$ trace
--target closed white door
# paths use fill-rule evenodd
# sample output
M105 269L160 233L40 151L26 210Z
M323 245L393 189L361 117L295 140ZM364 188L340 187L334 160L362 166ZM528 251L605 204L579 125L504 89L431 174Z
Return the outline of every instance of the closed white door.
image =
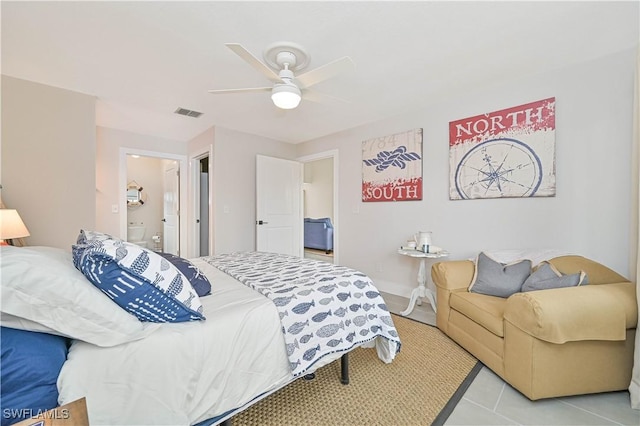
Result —
M259 251L286 254L303 257L303 242L302 229L303 225L302 200L302 186L303 170L302 163L294 161L258 155L256 161L256 250Z
M176 255L180 255L179 248L179 217L180 213L179 196L179 167L176 161L168 163L164 171L164 186L163 219L163 252L170 253Z

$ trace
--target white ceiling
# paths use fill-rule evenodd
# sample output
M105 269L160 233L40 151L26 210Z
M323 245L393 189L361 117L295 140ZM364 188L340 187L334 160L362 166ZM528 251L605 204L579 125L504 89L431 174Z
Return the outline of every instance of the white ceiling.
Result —
M262 2L55 2L1 1L2 74L97 96L97 125L182 141L186 141L214 125L293 143L302 142L426 106L500 80L554 69L636 46L639 39L639 1L615 2L482 2L436 1ZM267 86L271 83L223 44L240 43L261 59L264 48L277 41L295 42L305 47L312 59L307 71L347 55L357 64L355 69L314 86L317 91L348 99L350 103L316 103L304 100L296 110L279 110L270 102L269 93L216 95L206 93L208 89ZM178 106L205 113L198 119L173 114Z

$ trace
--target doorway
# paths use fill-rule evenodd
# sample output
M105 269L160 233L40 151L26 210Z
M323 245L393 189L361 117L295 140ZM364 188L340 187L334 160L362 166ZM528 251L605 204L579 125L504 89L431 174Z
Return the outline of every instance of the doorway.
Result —
M189 234L189 257L212 256L215 252L214 206L212 196L214 174L213 173L214 166L213 145L209 145L189 151L189 179L190 185L189 201L189 215L184 217Z
M339 252L338 239L338 150L333 150L303 157L297 159L303 163L304 170L303 191L303 209L305 221L304 227L307 228L307 232L314 233L311 242L308 238L303 257L316 259L338 264L338 256ZM319 244L315 240L319 228L323 228L320 230L322 240ZM315 222L321 220L325 223Z
M119 180L120 192L119 210L120 234L123 239L134 242L151 250L162 251L177 255L184 253L187 245L186 222L180 218L181 206L186 206L187 188L186 181L181 176L180 170L185 170L187 162L184 156L149 151L120 148L120 176ZM140 188L143 203L130 208L127 203L127 188L132 181Z
M192 163L194 174L193 178L194 186L194 200L195 226L193 234L194 238L194 257L209 256L212 251L210 247L211 235L210 217L212 208L210 198L210 157L208 152L193 159Z

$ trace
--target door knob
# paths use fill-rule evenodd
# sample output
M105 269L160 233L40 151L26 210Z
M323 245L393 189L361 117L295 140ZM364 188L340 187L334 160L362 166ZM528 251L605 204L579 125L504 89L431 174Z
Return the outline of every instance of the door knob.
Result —
M164 218L160 221L165 222L166 222L166 219Z
M259 225L268 224L268 222L262 220L258 220L256 223Z

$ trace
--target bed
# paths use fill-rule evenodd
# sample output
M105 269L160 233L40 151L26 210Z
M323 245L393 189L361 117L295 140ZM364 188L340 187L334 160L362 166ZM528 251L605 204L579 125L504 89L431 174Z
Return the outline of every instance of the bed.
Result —
M194 285L189 286L181 308L189 307L181 322L142 321L126 310L112 293L123 284L108 288L92 282L91 273L83 272L82 257L74 248L74 256L64 250L42 247L2 247L2 327L68 337L71 346L57 378L57 402L61 405L86 396L90 424L216 424L226 420L265 396L341 357L358 346L372 347L382 362L391 362L400 349L400 341L384 301L370 279L358 271L318 261L268 253L242 252L180 261L189 269L183 276L189 283L202 279L210 283L210 294L194 298ZM116 249L138 253L141 249L113 239ZM92 271L107 269L105 261L89 263ZM147 265L167 263L148 253ZM133 263L117 272L131 273L136 267Z

